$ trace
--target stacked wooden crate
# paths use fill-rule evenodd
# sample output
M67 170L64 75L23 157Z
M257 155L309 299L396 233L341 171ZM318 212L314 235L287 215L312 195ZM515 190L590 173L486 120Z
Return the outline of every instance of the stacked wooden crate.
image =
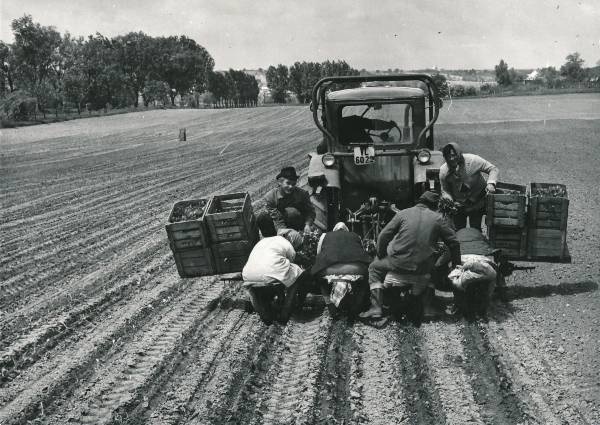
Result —
M487 203L486 222L488 230L488 236L491 246L496 249L501 249L504 255L509 259L524 259L527 255L527 194L525 186L499 182L496 187L496 193L488 194L487 199Z
M195 277L216 274L216 269L204 218L211 199L199 199L176 202L171 211L166 229L170 247L173 253L178 272L181 277Z
M528 224L529 228L528 245L528 258L538 260L564 260L568 254L566 246L566 234L569 200L567 194L566 186L553 183L530 183L530 190L529 217Z
M206 223L211 241L211 245L217 273L227 273L238 272L242 270L252 249L259 238L258 229L252 209L249 193L233 193L224 195L215 195L211 201L206 213Z

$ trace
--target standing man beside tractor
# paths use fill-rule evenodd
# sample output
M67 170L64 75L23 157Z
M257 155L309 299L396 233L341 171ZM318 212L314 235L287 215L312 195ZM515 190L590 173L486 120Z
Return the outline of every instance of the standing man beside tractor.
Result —
M276 178L279 186L267 192L264 198L266 202L266 210L257 215L257 223L263 237L275 236L278 229L288 228L307 233L311 232L315 217L315 210L310 200L308 192L296 186L299 177L294 167L289 166L283 168Z
M442 148L442 153L446 162L440 168L439 175L442 191L442 195L459 204L458 212L453 216L456 231L466 227L467 216L470 227L481 231L482 218L485 213L486 201L486 193L494 193L499 171L495 165L477 155L471 154L463 154L458 144L450 143ZM482 172L488 175L487 180L483 177Z
M433 192L425 192L418 200L416 206L402 210L384 227L379 236L377 244L377 258L369 265L369 284L371 292L371 308L360 315L361 318L374 319L382 318L383 312L382 308L383 300L384 281L387 273L391 271L411 277L411 281L422 282L420 286L411 288L412 303L422 312L423 298L430 275L434 265L434 256L439 238L449 247L453 268L461 264L460 245L456 237L456 233L444 219L441 214L436 211L439 195Z

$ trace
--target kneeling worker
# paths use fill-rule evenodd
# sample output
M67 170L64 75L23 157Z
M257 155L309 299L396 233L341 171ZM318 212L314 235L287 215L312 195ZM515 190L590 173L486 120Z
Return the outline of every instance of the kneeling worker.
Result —
M264 197L266 204L266 211L257 214L257 223L263 237L275 236L279 229L289 228L299 231L310 232L314 222L315 216L315 211L310 199L308 192L296 186L299 177L294 167L284 167L276 177L279 186L266 193Z
M254 247L242 272L242 278L251 298L252 305L265 323L271 324L274 318L281 322L285 322L289 319L298 287L310 279L310 274L293 262L297 251L303 244L303 235L292 229L281 229L278 236L262 238ZM272 302L276 296L278 304L277 309L273 309Z
M355 232L350 232L344 222L338 222L332 231L321 235L317 249L316 261L311 270L312 275L319 281L320 290L332 315L337 314L336 307L340 307L341 302L347 294L353 295L349 310L350 315L358 314L363 304L364 297L368 291L366 279L368 266L371 259L364 249L360 238Z
M359 316L363 318L382 318L383 283L387 273L391 271L409 274L422 275L429 274L434 264L434 255L438 240L441 239L449 247L453 268L461 264L460 245L456 237L456 233L439 212L435 211L440 196L433 192L425 192L419 199L415 206L401 211L384 227L379 236L377 246L377 259L369 265L369 282L371 293L371 308Z

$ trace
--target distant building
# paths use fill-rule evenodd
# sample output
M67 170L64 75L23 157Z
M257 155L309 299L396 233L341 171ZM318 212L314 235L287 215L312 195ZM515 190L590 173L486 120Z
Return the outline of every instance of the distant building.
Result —
M535 80L539 78L540 74L539 70L534 70L526 76L525 80L527 81L531 81Z

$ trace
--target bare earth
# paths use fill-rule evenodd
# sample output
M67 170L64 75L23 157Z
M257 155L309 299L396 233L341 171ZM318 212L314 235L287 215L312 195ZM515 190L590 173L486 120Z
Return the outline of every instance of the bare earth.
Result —
M174 201L234 191L249 191L255 201L274 184L273 178L282 165L307 166L306 156L320 138L307 107L276 107L241 110L181 110L145 112L0 131L1 250L0 277L0 424L128 423L135 424L273 424L308 423L433 424L600 424L600 298L597 286L600 279L600 196L597 161L600 156L600 96L595 94L447 101L436 129L436 145L454 141L500 166L502 181L513 183L559 182L567 185L570 201L568 239L573 263L568 265L537 264L536 271L515 273L509 280L509 303L494 303L488 320L470 323L450 315L416 328L407 322L393 323L382 329L331 318L319 308L297 313L287 326L266 326L239 306L244 295L236 285L220 281L218 277L179 279L163 228ZM178 128L187 127L188 142L177 141Z

